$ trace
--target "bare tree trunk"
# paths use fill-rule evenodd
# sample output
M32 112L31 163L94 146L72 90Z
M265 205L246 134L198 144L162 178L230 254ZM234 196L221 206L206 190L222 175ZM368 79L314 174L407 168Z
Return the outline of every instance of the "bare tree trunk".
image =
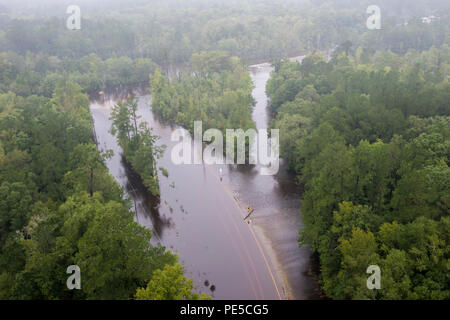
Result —
M90 171L90 197L94 196L93 195L93 180L94 176L93 172L93 168L91 168Z

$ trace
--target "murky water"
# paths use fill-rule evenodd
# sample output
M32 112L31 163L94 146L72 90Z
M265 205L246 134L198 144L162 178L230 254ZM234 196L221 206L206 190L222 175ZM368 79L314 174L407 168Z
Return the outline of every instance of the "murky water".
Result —
M121 149L109 131L111 124L109 117L111 107L120 96L114 93L113 98L92 100L91 110L95 123L95 128L100 148L114 150L114 156L106 162L109 170L134 200L137 222L153 230L153 243L159 242L178 254L188 276L192 278L198 290L210 294L216 299L317 299L317 283L307 274L310 269L310 251L297 245L298 231L301 226L300 203L301 190L293 183L294 179L281 167L278 176L260 176L258 166L176 165L171 162L171 149L176 143L169 140L174 127L160 123L151 112L151 96L135 92L139 97L138 112L142 121L148 122L160 139L157 143L168 147L157 165L168 169L169 177L159 176L161 193L160 201L151 196L130 169L121 160ZM266 128L269 118L265 88L271 69L267 64L248 68L256 87L252 94L257 102L252 116L259 128ZM248 205L255 209L249 222L244 220Z

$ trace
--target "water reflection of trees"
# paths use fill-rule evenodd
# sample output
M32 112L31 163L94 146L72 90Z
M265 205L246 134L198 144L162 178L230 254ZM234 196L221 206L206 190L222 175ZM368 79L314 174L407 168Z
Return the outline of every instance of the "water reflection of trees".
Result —
M144 185L138 174L134 171L129 163L122 157L122 164L125 170L125 173L128 179L125 188L126 192L132 196L135 202L138 218L140 214L149 217L152 223L152 230L153 234L158 240L162 239L162 236L165 229L174 227L172 219L161 216L159 211L160 205L160 198L152 195Z
M140 96L145 95L149 93L149 88L147 83L143 84L135 85L130 85L126 86L122 85L112 88L108 88L102 91L97 92L89 94L90 101L102 105L110 101L115 101L127 99L129 95L133 94L136 96Z

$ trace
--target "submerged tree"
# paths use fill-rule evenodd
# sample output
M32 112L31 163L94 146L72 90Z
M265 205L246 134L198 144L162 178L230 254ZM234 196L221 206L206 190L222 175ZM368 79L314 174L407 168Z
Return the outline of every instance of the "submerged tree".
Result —
M158 138L153 132L146 122L138 123L139 116L137 115L138 99L132 95L125 101L119 101L113 108L110 118L113 122L111 129L111 133L117 136L118 141L123 150L123 155L126 161L130 163L132 167L140 176L144 184L153 195L159 196L159 191L158 172L156 162L163 154L165 146L157 146L156 142Z

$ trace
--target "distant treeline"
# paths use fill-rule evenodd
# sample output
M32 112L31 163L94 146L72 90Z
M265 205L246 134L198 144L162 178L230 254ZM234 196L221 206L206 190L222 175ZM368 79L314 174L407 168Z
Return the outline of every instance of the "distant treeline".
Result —
M151 59L144 58L140 58L133 60L127 56L117 57L113 57L103 60L93 53L78 60L74 60L67 58L61 58L38 53L34 54L29 52L23 56L9 51L0 53L0 93L5 93L11 91L19 95L24 96L35 94L47 97L51 97L57 83L62 80L67 79L77 84L82 88L83 92L92 93L109 88L124 85L129 85L143 83L148 81L149 74L154 71L156 66Z
M366 26L368 1L351 0L345 1L315 1L299 3L292 1L196 1L192 2L178 1L127 1L126 8L112 4L98 5L98 13L88 9L96 5L83 4L81 30L66 30L65 10L54 17L36 17L35 11L29 11L29 16L4 10L0 24L0 52L12 51L22 56L29 52L43 56L56 57L75 61L94 53L103 60L114 57L148 58L163 66L188 62L193 53L204 51L221 50L245 60L260 60L284 57L318 49L323 50L330 49L350 39L356 44L381 50L388 49L396 53L404 53L411 48L423 50L432 46L439 46L449 38L449 5L442 1L415 1L411 2L383 1L379 3L382 16L382 31L368 30ZM431 24L423 23L420 18L433 13L437 18Z
M245 130L254 126L251 116L253 99L251 95L253 84L245 66L239 58L229 56L226 52L218 51L211 51L193 55L191 61L192 68L170 81L158 70L152 75L150 85L152 93L152 110L164 120L181 125L193 133L194 121L202 121L204 130L215 127L225 133L226 128L241 128Z

